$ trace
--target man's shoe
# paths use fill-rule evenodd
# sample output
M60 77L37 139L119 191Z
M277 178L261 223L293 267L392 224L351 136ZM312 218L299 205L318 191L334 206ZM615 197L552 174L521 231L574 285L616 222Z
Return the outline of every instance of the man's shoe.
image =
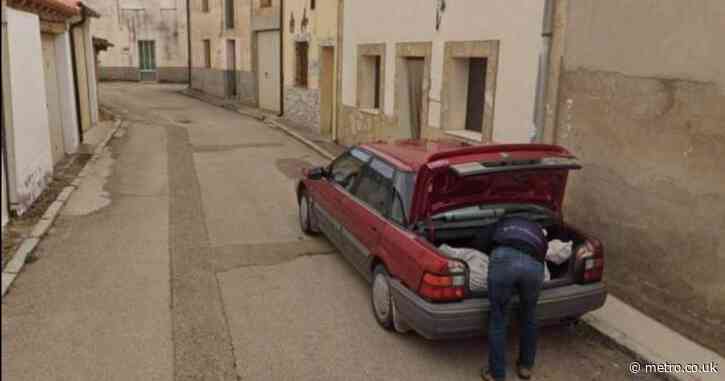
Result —
M494 378L489 371L483 368L482 367L480 375L482 381L501 381Z
M528 380L531 378L532 372L530 368L519 365L517 365L517 373L519 378L524 380Z

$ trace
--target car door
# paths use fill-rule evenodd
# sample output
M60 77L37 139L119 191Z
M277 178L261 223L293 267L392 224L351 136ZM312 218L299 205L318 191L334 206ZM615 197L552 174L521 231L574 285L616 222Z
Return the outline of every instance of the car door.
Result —
M342 213L341 199L350 197L350 191L365 164L370 158L370 153L354 148L333 161L328 168L326 177L321 181L316 182L314 192L312 192L313 206L320 228L331 241L341 250L340 226Z
M390 210L392 199L392 180L395 169L389 164L377 158L373 157L371 161L363 169L358 180L353 189L353 197L343 198L341 202L342 211L341 222L341 234L343 249L355 267L366 277L370 276L369 266L380 239L381 234L388 222L386 218Z

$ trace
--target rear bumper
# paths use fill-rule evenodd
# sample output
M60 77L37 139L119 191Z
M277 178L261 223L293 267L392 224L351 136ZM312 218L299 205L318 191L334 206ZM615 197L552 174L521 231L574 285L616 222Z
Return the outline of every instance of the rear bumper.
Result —
M421 335L429 339L440 339L476 336L484 334L488 323L488 313L490 305L487 298L468 299L460 302L448 303L432 303L425 300L404 286L397 280L391 280L391 289L399 315L408 325ZM555 288L542 290L537 309L537 317L540 325L557 324L576 318L583 314L601 307L604 303L607 295L606 288L602 282L584 285L574 284ZM514 297L512 301L512 308L516 308L518 304L518 298Z

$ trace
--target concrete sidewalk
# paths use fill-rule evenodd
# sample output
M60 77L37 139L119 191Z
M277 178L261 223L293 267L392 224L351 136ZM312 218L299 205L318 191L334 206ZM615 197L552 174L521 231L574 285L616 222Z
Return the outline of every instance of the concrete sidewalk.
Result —
M679 380L722 380L725 372L725 359L717 354L688 339L644 314L610 294L603 308L586 315L581 319L622 346L631 351L643 361L640 373L645 371L644 363L656 365L663 364L695 364L702 365L712 363L716 365L719 372L699 372L673 371L668 373L671 378ZM638 370L629 369L633 372Z

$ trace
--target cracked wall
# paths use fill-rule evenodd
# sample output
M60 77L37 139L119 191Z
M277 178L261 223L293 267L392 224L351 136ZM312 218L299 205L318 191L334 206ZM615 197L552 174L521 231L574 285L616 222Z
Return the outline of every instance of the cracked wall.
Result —
M155 40L155 55L157 70L157 80L161 82L187 82L188 78L186 0L117 0L109 1L92 0L84 2L101 14L100 18L92 20L91 27L93 36L104 38L115 45L100 55L99 80L124 80L135 81L139 80L139 40Z
M606 279L612 293L680 332L724 354L725 333L721 328L725 320L725 175L721 158L725 148L725 54L714 37L725 35L725 3L706 0L695 4L670 1L632 3L618 0L610 2L581 1L570 2L558 106L556 142L570 149L582 160L584 168L571 177L566 206L567 219L604 241L606 256ZM638 20L635 25L626 20Z

